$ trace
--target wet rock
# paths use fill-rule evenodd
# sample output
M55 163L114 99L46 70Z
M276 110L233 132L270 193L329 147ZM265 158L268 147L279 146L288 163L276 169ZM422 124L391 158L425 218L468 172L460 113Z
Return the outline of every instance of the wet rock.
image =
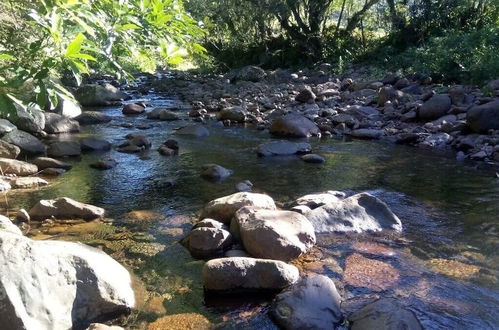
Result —
M107 151L111 149L111 143L107 141L102 139L92 138L88 138L80 140L80 143L82 151Z
M252 206L256 208L275 210L276 206L273 199L269 195L245 192L240 192L210 201L203 209L200 216L201 219L208 218L212 218L224 223L229 223L237 210L245 206Z
M346 284L359 288L366 288L375 292L382 292L396 286L400 279L399 271L394 267L388 263L373 259L367 258L357 253L354 253L347 258L345 262L345 270L343 274L343 279Z
M158 149L158 151L161 155L166 156L173 156L178 154L178 151L171 149L164 145L161 145Z
M201 177L209 181L215 182L219 182L223 181L232 175L233 171L216 164L206 164L202 166L202 168Z
M95 169L104 170L108 170L113 168L116 167L117 163L114 159L110 158L102 158L96 162L89 165L91 167Z
M351 132L351 136L362 139L378 139L383 136L383 130L375 129L369 129L366 128L362 129L356 129Z
M86 106L106 106L115 104L121 102L121 101L131 99L127 94L122 92L118 89L110 84L106 83L101 85L93 84L83 86L77 89L75 93L75 97L81 105Z
M241 192L251 192L253 188L253 184L248 180L247 180L237 183L235 187L236 191Z
M258 146L257 152L259 156L282 156L306 153L311 151L311 145L307 143L301 143L286 141L272 141L274 142L265 143Z
M382 330L397 330L401 329L410 330L422 330L423 328L414 313L402 307L395 299L389 298L384 298L374 302L351 314L348 319L351 323L351 330L377 329Z
M271 314L281 328L286 329L312 329L316 330L329 329L335 329L343 320L343 314L341 310L341 298L332 280L325 276L321 275L311 275L304 278L283 292L277 295L272 304Z
M193 257L199 259L204 259L211 258L223 255L224 250L228 248L232 242L232 236L229 231L225 228L198 227L191 231L188 237L188 249Z
M172 121L179 120L180 118L180 117L177 113L164 109L159 114L158 120L159 119L163 121Z
M147 330L174 330L178 329L201 330L210 330L214 329L213 324L204 316L200 314L192 313L185 313L181 314L177 314L165 316L159 318L153 322L148 325Z
M45 132L52 134L68 133L79 132L80 128L78 121L71 119L55 113L50 113L46 112L45 114L46 121L45 128Z
M68 170L72 168L72 165L62 161L51 158L45 157L38 157L30 161L34 164L38 166L38 169L43 170L43 169L52 168L58 168Z
M92 125L97 124L106 123L110 122L112 118L109 116L97 111L85 111L80 115L74 118L77 122L78 121L80 125Z
M246 66L241 68L231 70L230 72L225 75L226 79L229 79L231 82L242 81L260 82L265 76L265 71L259 67L255 66Z
M278 136L287 137L295 137L299 138L304 137L309 137L320 133L318 126L313 122L307 118L301 115L297 114L288 114L273 121L273 122L269 130L271 134Z
M316 96L312 91L310 88L306 88L302 90L301 90L297 96L295 98L296 101L304 103L311 103L315 102Z
M451 100L448 94L438 94L433 96L420 107L418 113L418 117L422 119L436 119L441 117L447 114L451 107Z
M20 209L17 213L15 219L15 221L19 223L21 222L25 222L29 223L31 218L30 217L28 213L25 209Z
M17 129L15 125L14 125L9 121L5 119L0 119L0 137Z
M206 290L226 292L237 291L281 290L296 282L299 278L299 271L295 266L289 265L281 261L238 257L209 260L203 267L203 283Z
M57 141L59 142L54 142L49 145L47 149L47 155L51 157L68 157L77 156L81 155L81 147L79 142L75 141Z
M184 127L180 129L175 132L176 135L187 136L199 138L203 138L209 136L210 133L209 133L208 129L203 126L204 125L192 125Z
M359 123L357 119L354 116L344 113L340 114L338 114L331 117L331 121L335 124L344 124L349 127L357 127Z
M64 174L67 170L59 168L48 168L41 170L40 174L43 176L58 176Z
M6 142L16 146L20 148L22 152L29 155L33 155L44 154L46 151L46 147L42 142L32 135L28 133L21 130L15 130L9 133L8 133L2 137L2 140Z
M2 235L6 232L12 234L18 235L22 235L22 233L20 229L15 225L6 217L2 215L0 215L0 243L1 241L3 246ZM0 277L0 292L4 293L2 289L3 289L1 285L1 274ZM0 246L0 253L1 253L1 244ZM2 302L2 298L0 298L0 302ZM0 316L0 320L2 318L1 314ZM1 258L1 254L0 254L0 258ZM1 307L5 308L4 306Z
M221 222L212 219L207 218L197 222L193 227L193 229L200 228L207 228L224 229L228 229L226 225Z
M19 234L0 231L0 262L3 266L0 276L0 303L3 307L0 317L0 323L4 329L61 329L84 328L93 320L100 318L104 320L123 313L128 313L135 303L130 276L127 270L106 254L100 250L77 243L58 241L34 241Z
M247 116L247 112L243 107L235 106L236 107L231 107L222 109L218 114L217 116L219 121L229 120L233 122L244 123L246 120Z
M9 143L2 140L0 140L0 157L13 159L17 158L20 153L20 148L14 145Z
M325 159L321 156L317 154L307 154L300 157L303 161L307 163L311 163L320 164L325 162Z
M27 176L35 174L38 172L38 168L36 165L21 161L17 160L4 158L0 158L0 167L3 174L13 174L19 176Z
M402 225L400 220L389 208L384 202L373 196L367 193L360 193L344 199L335 204L330 203L315 209L308 213L307 217L314 226L316 233L345 232L355 232L359 233L368 231L376 232L384 230L402 231Z
M21 178L16 178L11 181L12 186L15 188L20 189L24 189L37 187L49 185L47 181L38 177L19 177Z
M314 209L324 205L328 205L329 204L334 205L338 203L345 198L346 194L342 192L338 191L328 191L320 193L304 195L295 200L292 204L294 206L301 205L309 207L310 209Z
M286 261L294 259L306 252L315 244L316 240L313 225L302 215L293 211L264 210L251 207L245 207L238 210L234 216L231 223L231 231L236 237L240 237L243 244L248 253L254 257L266 259L272 259Z
M54 200L41 200L29 210L29 214L32 219L41 220L53 217L59 219L78 219L91 220L104 217L105 209L88 204L81 203L66 197L65 197Z
M137 153L146 150L150 149L152 145L148 138L144 134L140 133L129 133L125 138L127 140L118 147L117 151L125 153Z
M136 103L132 103L130 104L126 104L123 108L122 113L126 115L135 115L142 114L144 111L145 113L145 107L141 104Z
M469 125L474 132L481 133L487 133L488 130L492 129L499 130L499 100L497 100L481 105L475 106L468 111L467 116L467 121Z

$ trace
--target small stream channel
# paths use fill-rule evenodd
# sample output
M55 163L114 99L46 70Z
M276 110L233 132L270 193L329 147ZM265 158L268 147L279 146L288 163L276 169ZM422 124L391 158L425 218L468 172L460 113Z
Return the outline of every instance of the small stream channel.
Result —
M402 220L404 232L400 238L376 235L320 236L318 247L295 263L303 270L325 274L334 280L345 301L343 307L347 311L352 311L379 297L394 297L414 312L426 329L494 329L499 321L499 292L497 284L499 265L499 181L490 172L477 169L477 163L457 163L453 156L409 147L366 141L349 141L313 138L309 140L315 152L326 157L326 164L308 164L295 157L259 158L254 150L256 146L271 139L268 132L240 126L224 127L212 122L209 127L211 135L203 139L174 137L174 129L186 125L188 121L165 122L149 120L145 116L123 117L120 106L98 109L114 118L110 123L82 127L81 133L58 138L75 139L86 137L104 138L116 145L121 143L128 133L141 131L152 141L153 148L145 154L123 154L114 150L106 154L118 161L118 166L108 171L93 170L88 165L104 155L97 153L84 154L80 159L70 159L73 169L53 180L49 186L35 190L11 191L2 199L2 214L15 212L20 208L28 209L39 200L65 196L105 208L109 219L105 222L33 227L29 234L36 239L52 238L79 241L101 248L125 265L135 276L139 309L121 323L131 328L143 328L158 317L182 313L202 314L215 325L228 320L236 328L275 328L265 315L268 305L267 299L204 299L201 278L202 261L194 260L178 242L188 231L202 205L212 199L233 193L237 182L250 179L256 191L269 194L281 206L301 195L328 190L368 191L383 199ZM218 185L200 179L200 166L207 163L215 163L235 171L230 178ZM156 150L167 138L175 138L181 147L179 156L163 157ZM179 101L153 94L142 100L154 107L169 106ZM143 130L136 128L142 125L151 127ZM359 270L358 264L367 265Z

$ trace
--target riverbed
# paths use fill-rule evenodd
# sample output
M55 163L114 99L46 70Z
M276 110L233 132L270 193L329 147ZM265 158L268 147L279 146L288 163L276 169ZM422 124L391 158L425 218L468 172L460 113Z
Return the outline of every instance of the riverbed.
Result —
M328 190L368 191L385 201L403 222L404 230L402 236L368 235L318 236L318 246L308 255L295 262L302 270L324 274L334 280L344 300L343 307L348 313L380 297L394 297L415 314L426 329L493 329L499 319L499 292L497 288L499 235L499 179L475 162L457 162L452 154L371 141L309 138L313 151L327 159L324 164L307 164L295 156L259 158L255 151L256 146L272 139L267 131L240 125L226 127L215 121L208 122L209 137L198 139L173 135L175 130L191 122L182 110L183 120L168 122L149 120L145 115L124 117L119 106L98 109L114 119L109 123L82 127L79 134L61 135L58 139L103 138L118 146L130 132L141 132L150 139L154 148L141 154L125 154L113 150L105 154L119 162L116 167L107 171L94 170L88 166L102 157L103 153L88 153L77 159L67 159L74 167L41 189L9 192L2 200L2 214L15 214L20 207L28 209L41 199L65 197L106 208L106 221L68 225L60 224L33 225L28 235L36 239L59 239L79 241L101 248L126 266L134 276L139 309L117 323L132 328L143 328L161 316L188 313L186 321L201 313L212 325L271 329L275 327L267 317L269 297L246 297L242 299L205 299L201 279L202 261L194 260L178 242L188 231L204 203L235 192L235 184L246 179L253 183L254 191L269 194L282 207L301 195ZM199 169L206 163L215 163L235 171L231 177L218 184L202 180ZM153 94L146 98L132 100L146 102L150 108L181 105L179 99ZM155 150L168 138L177 139L180 147L179 156L164 157Z

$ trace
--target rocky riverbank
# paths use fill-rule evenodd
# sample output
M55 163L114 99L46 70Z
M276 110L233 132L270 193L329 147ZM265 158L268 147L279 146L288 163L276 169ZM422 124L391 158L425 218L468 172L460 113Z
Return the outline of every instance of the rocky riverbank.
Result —
M456 259L432 258L422 269L410 262L412 255L396 248L410 246L405 237L408 214L393 211L374 193L343 191L318 192L297 198L293 191L288 192L292 200L275 200L247 179L258 180L259 173L241 175L243 168L226 168L210 160L191 172L183 169L175 175L195 177L194 184L206 181L209 192L199 190L206 196L219 197L207 203L191 223L190 217L165 220L165 215L147 211L132 211L116 223L135 222L131 230L100 228L107 213L105 209L59 195L32 201L8 214L17 227L5 218L0 233L3 252L0 263L22 268L17 259L21 254L10 254L13 244L23 248L26 256L36 261L41 252L48 257L27 271L14 269L1 279L8 303L17 319L8 319L14 329L52 322L53 313L67 314L60 318L65 327L87 327L91 322L108 320L131 309L135 304L128 272L105 253L84 246L54 241L32 241L18 231L44 239L60 236L71 240L83 238L77 231L99 228L97 237L85 238L86 242L100 247L139 273L144 263L153 263L156 268L145 276L177 293L190 292L190 287L176 286L169 279L163 245L156 243L150 232L134 232L144 223L177 223L156 233L182 243L196 261L188 286L206 290L206 301L240 293L279 294L266 300L272 304L249 313L247 323L257 322L260 313L269 328L331 327L361 329L368 325L383 329L392 324L413 329L429 324L421 304L414 309L409 301L416 294L415 289L429 286L423 281L414 283L412 278L427 276L426 266L454 278L494 281L494 271L476 254L459 255ZM126 175L107 178L111 195L126 194L134 209L142 206L131 201L140 195L128 196L121 184L148 185L146 181L133 182L133 177L148 171L153 175L152 164L196 158L184 150L193 147L187 141L201 144L219 129L242 124L258 128L264 139L238 151L266 164L274 159L291 159L303 165L311 173L331 161L314 142L333 136L411 144L418 147L455 150L457 159L483 160L496 165L498 127L494 126L498 100L470 86L443 87L422 76L386 77L381 81L360 82L354 79L327 74L328 65L314 70L291 73L284 71L266 72L256 67L249 67L221 76L198 76L184 73L141 77L136 85L123 86L128 95L107 82L87 85L74 92L80 104L65 99L51 112L19 109L17 119L0 119L0 143L1 191L14 190L15 196L43 191L63 181L80 162L86 164L85 174L96 176L122 168ZM174 324L184 327L213 328L219 321L188 313L158 318L153 324L150 313L165 315L165 308L156 306L149 309L141 324L141 328L162 329ZM183 101L163 106L153 106L139 97L159 91L180 97ZM42 271L50 274L35 283L40 289L31 300L19 303L16 294L29 291L30 274ZM49 296L60 292L52 288L62 281L48 269L56 262L67 272L65 298ZM111 139L77 132L93 126L118 131ZM154 193L160 195L177 185L176 179L154 180ZM448 311L453 300L444 301L442 297L422 297L423 301ZM229 190L240 192L223 197L216 183L230 182L235 175L238 179ZM172 294L158 289L150 296L166 305ZM192 267L190 258L175 248L176 256L168 255L169 264L177 258ZM118 278L110 279L101 271L102 264L111 264ZM60 303L60 310L38 312L48 301ZM92 204L114 207L112 201L96 199ZM103 110L106 106L119 109L112 117ZM24 310L40 316L43 320L24 317ZM238 326L229 319L217 328ZM73 189L86 189L87 181L80 182ZM491 96L498 92L493 81L489 87ZM166 123L178 126L160 133ZM28 276L17 279L9 275L18 272ZM319 310L326 310L319 320L313 317ZM130 259L123 258L123 249L132 253ZM88 305L86 311L81 311L80 301ZM101 329L105 325L92 325L90 329ZM152 224L148 231L155 231L159 228ZM63 226L74 225L74 232ZM78 303L70 305L73 295Z

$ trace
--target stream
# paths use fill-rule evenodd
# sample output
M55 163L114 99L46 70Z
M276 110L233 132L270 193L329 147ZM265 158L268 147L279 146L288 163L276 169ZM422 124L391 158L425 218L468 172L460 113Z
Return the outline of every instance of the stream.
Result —
M1 200L2 214L13 215L20 208L30 209L38 200L65 197L106 208L106 221L74 224L33 225L28 235L35 239L57 239L78 241L101 248L127 267L134 276L138 307L136 311L120 322L128 328L144 328L160 316L187 313L186 319L201 314L220 328L276 329L266 315L269 305L268 297L221 298L204 297L201 276L203 261L194 260L178 242L187 233L204 203L235 192L234 184L248 179L254 184L254 191L269 194L281 206L304 194L330 190L368 191L385 201L401 220L404 227L403 235L399 237L380 235L320 235L313 251L295 262L302 270L324 274L333 279L344 300L342 307L349 313L380 297L393 297L416 314L425 329L494 329L499 319L499 257L497 253L499 246L499 180L473 162L456 162L454 155L379 142L310 138L313 151L325 157L325 164L308 164L295 157L257 158L255 147L272 139L267 131L260 131L251 126L222 126L213 121L208 124L210 136L202 139L174 136L174 130L189 123L188 119L170 122L149 120L144 116L124 117L119 106L98 109L114 119L109 123L82 127L79 134L61 135L58 139L103 138L118 146L128 133L140 131L153 143L152 149L142 154L125 154L113 150L105 154L119 162L115 168L105 171L92 170L88 165L102 157L103 153L86 153L79 159L67 159L74 167L66 173L50 181L50 185L36 190L11 191ZM214 162L234 171L231 177L219 184L211 183L200 178L200 166ZM168 138L175 138L180 144L180 155L172 157L161 156L155 149ZM179 100L152 93L145 99L136 99L130 102L144 101L152 107L173 106Z

